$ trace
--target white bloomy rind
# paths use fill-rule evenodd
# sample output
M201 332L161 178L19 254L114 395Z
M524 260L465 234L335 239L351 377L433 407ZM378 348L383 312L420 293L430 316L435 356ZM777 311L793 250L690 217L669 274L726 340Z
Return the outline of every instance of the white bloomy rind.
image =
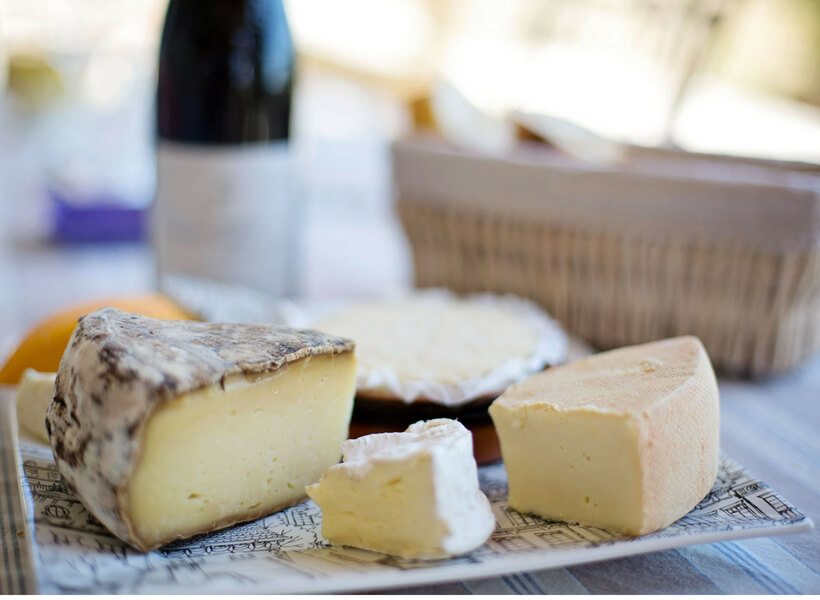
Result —
M412 424L405 432L376 434L346 441L343 445L343 462L330 468L318 483L307 487L307 493L323 509L323 534L332 542L412 558L436 558L464 554L482 545L494 530L495 520L486 496L479 490L477 466L472 452L472 436L466 428L456 421L447 418ZM400 496L392 495L391 485L401 489Z
M509 386L550 365L561 364L567 357L568 338L559 325L534 303L512 295L479 294L462 297L445 290L433 289L381 302L337 307L322 314L290 308L288 320L294 326L307 326L356 340L359 365L357 392L359 397L397 401L410 404L421 400L447 406L460 406L482 398L494 398Z

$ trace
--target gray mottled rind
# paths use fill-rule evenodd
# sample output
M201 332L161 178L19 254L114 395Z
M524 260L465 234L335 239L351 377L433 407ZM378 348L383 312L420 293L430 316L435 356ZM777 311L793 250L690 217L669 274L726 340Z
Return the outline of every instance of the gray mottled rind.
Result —
M146 423L155 410L169 399L214 384L224 384L226 377L269 373L287 364L309 356L351 352L355 344L350 340L313 331L258 324L223 324L156 320L110 308L104 308L81 318L68 344L58 371L55 394L47 415L46 423L56 464L65 483L76 492L88 510L116 536L144 550L149 547L138 539L129 520L126 491L130 476L140 455L141 440Z

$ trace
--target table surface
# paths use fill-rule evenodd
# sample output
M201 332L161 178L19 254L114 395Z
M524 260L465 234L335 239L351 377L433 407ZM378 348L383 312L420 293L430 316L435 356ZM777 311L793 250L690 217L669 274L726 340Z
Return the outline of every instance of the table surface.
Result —
M696 546L586 565L465 582L457 582L400 591L412 593L820 593L820 532L816 529L809 533ZM778 379L757 382L720 379L722 448L771 485L817 523L820 516L820 376L820 356L794 372ZM0 341L8 349L31 322L66 302L103 294L147 290L153 285L153 261L149 247L106 245L67 249L41 244L22 245L7 241L0 255L0 279L6 283L0 289ZM314 252L305 254L303 291L310 297L362 296L409 285L408 253L394 218L389 213L346 221L337 215L313 218L306 235L317 244ZM357 243L328 254L321 250L323 243L338 248L333 239L356 239ZM368 261L367 256L379 255L379 259Z

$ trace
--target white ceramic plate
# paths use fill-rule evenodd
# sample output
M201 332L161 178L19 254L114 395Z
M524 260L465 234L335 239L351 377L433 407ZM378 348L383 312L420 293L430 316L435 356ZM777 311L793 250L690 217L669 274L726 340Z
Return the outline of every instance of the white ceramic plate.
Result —
M716 484L708 496L685 517L663 530L638 538L618 537L596 528L569 525L520 514L507 506L506 474L501 464L480 468L481 487L491 500L498 525L487 545L462 558L427 562L398 559L386 555L330 545L321 536L321 512L310 500L263 519L167 546L147 554L137 552L110 535L61 483L47 446L23 441L19 446L23 469L22 487L27 506L38 588L41 593L310 593L375 590L468 579L572 565L697 544L808 531L813 526L809 518L731 459L723 456Z

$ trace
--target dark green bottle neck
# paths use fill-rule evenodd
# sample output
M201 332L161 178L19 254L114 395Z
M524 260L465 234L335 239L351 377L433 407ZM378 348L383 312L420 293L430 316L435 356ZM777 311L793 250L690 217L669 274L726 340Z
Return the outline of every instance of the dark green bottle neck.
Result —
M288 138L294 67L294 50L281 0L170 0L160 50L157 97L157 129L159 138L194 144L235 144Z

